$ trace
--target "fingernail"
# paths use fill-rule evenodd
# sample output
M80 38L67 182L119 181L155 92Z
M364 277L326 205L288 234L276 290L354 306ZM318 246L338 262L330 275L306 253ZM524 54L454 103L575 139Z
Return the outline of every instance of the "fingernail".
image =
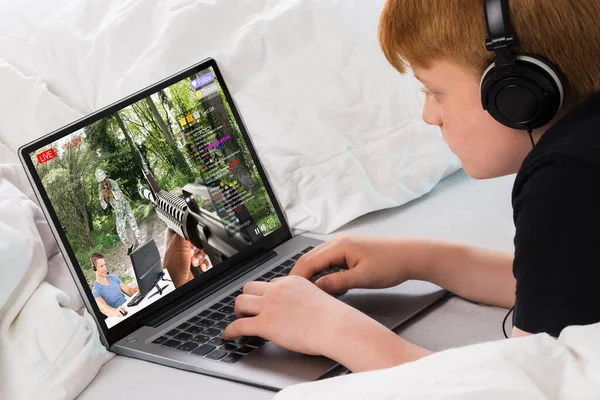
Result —
M197 266L199 265L199 263L198 259L193 259L192 261L192 265Z
M328 280L324 278L323 279L319 279L316 283L319 288L325 291L328 285Z

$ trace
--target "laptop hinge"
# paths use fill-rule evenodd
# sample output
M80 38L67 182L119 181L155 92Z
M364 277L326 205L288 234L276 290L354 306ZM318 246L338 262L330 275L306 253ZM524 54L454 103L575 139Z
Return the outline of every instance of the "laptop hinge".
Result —
M169 304L163 307L150 317L141 321L143 326L157 327L192 306L205 299L245 274L261 265L274 257L278 254L273 250L269 250L258 254L246 260L231 271L226 271L210 281L209 285L198 292L182 299L175 304Z

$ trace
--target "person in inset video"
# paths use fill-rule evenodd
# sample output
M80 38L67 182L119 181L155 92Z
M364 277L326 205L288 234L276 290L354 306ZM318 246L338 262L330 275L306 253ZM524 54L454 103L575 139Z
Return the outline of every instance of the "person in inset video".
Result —
M129 287L122 282L119 277L113 274L108 274L104 256L100 253L93 253L90 259L94 272L95 270L96 280L92 289L92 293L101 312L108 317L114 316L121 317L127 312L123 305L126 301L124 294L131 297L140 290L138 287Z
M134 250L134 246L127 236L126 227L126 219L130 226L136 237L138 246L142 244L144 239L141 232L138 227L129 203L125 198L117 182L111 179L107 178L106 173L101 169L97 169L95 173L95 177L98 183L99 198L101 207L105 210L110 203L116 214L116 227L117 233L122 243L126 246L128 256Z

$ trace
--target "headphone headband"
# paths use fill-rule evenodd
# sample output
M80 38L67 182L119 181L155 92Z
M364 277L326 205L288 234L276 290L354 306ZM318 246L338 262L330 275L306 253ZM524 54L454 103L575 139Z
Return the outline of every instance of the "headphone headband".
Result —
M496 54L496 69L500 75L508 69L514 72L514 67L516 63L516 59L509 49L517 44L517 39L513 32L509 19L508 4L508 0L484 0L484 13L488 37L485 43L487 51L494 51Z

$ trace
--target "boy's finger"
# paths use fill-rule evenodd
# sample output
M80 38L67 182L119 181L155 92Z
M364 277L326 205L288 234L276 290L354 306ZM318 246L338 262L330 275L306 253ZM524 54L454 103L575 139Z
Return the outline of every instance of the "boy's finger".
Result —
M234 310L236 317L241 318L247 316L251 316L258 315L262 309L260 301L261 297L247 294L240 294L236 299L234 305Z
M221 336L223 340L230 340L242 336L257 336L259 332L258 331L257 317L252 317L250 318L244 318L238 319L231 323L223 332Z
M342 241L334 240L325 243L321 245L300 257L298 261L290 272L290 275L298 275L308 279L312 278L315 275L331 267L339 265L345 264L346 260L345 248L342 243Z
M322 277L315 281L315 285L324 291L330 294L342 293L348 290L356 287L356 275L361 272L356 269L351 269L343 271L334 273L329 275Z
M247 283L246 283L243 288L243 293L252 295L259 296L263 295L265 291L268 284L268 282L258 281L251 281Z

